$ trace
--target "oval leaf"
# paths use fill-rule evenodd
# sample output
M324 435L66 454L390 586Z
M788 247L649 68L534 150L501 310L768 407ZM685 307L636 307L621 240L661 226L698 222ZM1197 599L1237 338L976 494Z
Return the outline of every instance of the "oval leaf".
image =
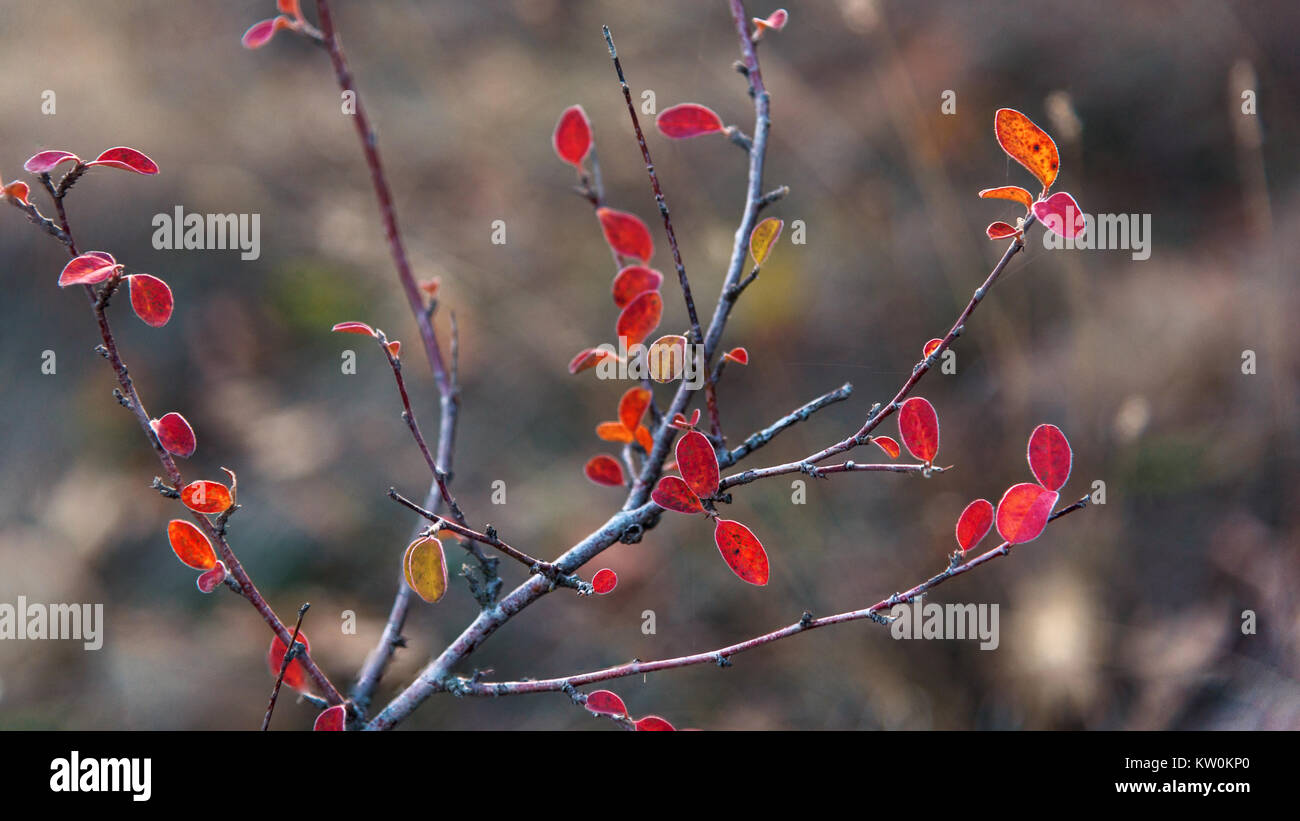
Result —
M986 536L992 525L994 516L994 509L991 503L984 499L977 499L969 504L963 511L959 518L955 528L957 542L963 551L969 550Z
M241 38L241 43L245 48L252 49L260 48L270 41L277 32L283 29L292 27L292 21L287 17L281 15L274 18L260 21L249 28Z
M648 262L653 255L653 241L646 225L640 218L633 214L616 210L606 207L600 207L596 211L606 241L616 253Z
M1037 218L1048 230L1071 240L1083 233L1086 228L1086 220L1077 203L1071 195L1065 192L1059 192L1047 198L1034 203L1032 211Z
M58 280L59 287L66 287L72 285L94 285L109 279L117 270L118 266L112 256L104 252L87 252L78 256L65 265Z
M584 110L580 105L574 105L562 112L552 136L553 147L557 154L563 161L581 169L583 160L589 152L592 144L592 135L590 123Z
M233 501L230 491L226 486L220 483L206 480L198 480L187 485L181 492L181 500L190 509L200 513L211 514L221 513L230 507Z
M613 591L617 585L618 579L616 574L612 569L605 568L598 571L593 577L592 584L595 593L602 595L607 594Z
M356 321L339 322L331 328L331 332L358 334L367 335L375 337L376 335L373 329L367 323Z
M215 566L211 569L199 575L196 580L196 585L199 590L205 594L209 594L214 591L217 587L224 583L229 572L223 562L217 561Z
M760 586L768 584L769 568L767 554L759 541L749 529L739 522L721 519L717 522L714 538L725 562L738 577L749 583Z
M622 699L611 691L603 690L597 690L588 695L585 704L586 709L597 714L620 715L627 716L627 709Z
M1009 488L999 503L996 513L996 523L999 534L1010 544L1019 544L1029 542L1037 538L1045 527L1059 494L1034 483L1020 483Z
M873 436L871 439L872 443L876 445L883 451L892 458L898 458L902 452L899 445L892 437L886 436Z
M167 452L179 457L188 458L193 454L196 448L196 438L192 428L188 422L180 413L170 412L160 418L151 421L150 425L162 446Z
M1032 206L1034 199L1031 193L1019 186L1005 186L995 188L980 190L979 198L1000 199L1010 200L1022 204L1028 211Z
M617 307L623 308L636 297L647 291L656 291L662 286L663 276L661 272L642 265L631 265L621 269L615 277L612 284L612 297Z
M288 666L283 679L284 684L300 692L307 692L309 688L309 677L305 668L301 663L302 655L298 654ZM278 678L287 650L287 645L276 634L272 640L267 656L268 668L273 679ZM304 645L304 652L310 653L310 644L304 632L299 631L296 641Z
M620 422L630 433L635 431L650 404L651 398L651 392L647 389L640 387L634 387L626 391L620 399L618 411Z
M761 221L752 231L749 240L750 253L756 265L762 265L767 259L783 228L783 221L774 217L770 217Z
M33 174L47 173L62 163L70 161L80 162L79 157L71 152L60 150L47 150L35 154L24 163L24 169Z
M1018 229L1002 221L995 221L986 228L986 234L989 239L996 240L1009 238L1017 235Z
M1067 481L1071 471L1072 461L1072 452L1067 439L1057 426L1047 424L1043 424L1034 429L1029 440L1028 449L1028 462L1035 477L1044 488L1050 491L1058 491Z
M639 731L675 731L675 727L663 718L656 716L648 716L635 722L635 728Z
M171 288L162 280L147 274L135 274L128 277L131 303L134 311L141 320L153 327L162 327L168 322L172 314L174 302Z
M627 347L641 343L657 328L662 317L663 303L659 292L650 291L643 293L628 304L621 313L616 324L616 334L620 337L625 337Z
M935 409L928 401L920 397L912 397L904 402L899 411L899 429L904 443L913 456L925 462L932 462L937 453L939 442L939 426Z
M629 430L620 422L615 422L612 421L599 423L596 428L596 433L597 437L605 441L620 442L629 442L633 441L633 432Z
M155 175L160 172L157 164L143 153L133 148L122 146L106 149L94 160L86 163L87 167L99 165L122 169L145 175Z
M448 584L448 576L442 543L436 537L426 536L414 540L406 549L403 560L403 567L407 584L427 603L436 603L445 594Z
M656 119L656 124L661 133L672 139L683 139L723 131L725 127L719 116L712 110L702 105L690 103L684 103L667 108L660 112Z
M1059 157L1056 146L1051 137L1022 113L1013 109L1005 108L997 110L995 117L995 133L998 141L1005 152L1036 176L1046 191L1054 183L1059 169Z
M702 513L704 509L698 497L685 481L675 476L664 476L658 482L651 495L651 499L658 505L668 510L686 514Z
M679 439L675 449L675 455L679 471L689 488L700 498L709 498L717 492L720 479L720 471L713 446L703 434L697 431L689 431Z
M607 486L621 486L625 484L623 469L619 462L607 455L602 454L594 457L587 462L584 468L584 472L587 478L597 484Z
M173 520L168 523L167 532L170 545L178 559L187 566L197 570L211 570L217 565L218 559L212 544L199 528L190 522L182 520Z
M346 722L346 710L344 706L339 704L327 708L318 715L314 722L313 731L344 731Z
M685 353L687 349L687 339L681 335L667 335L660 338L650 345L646 353L649 376L656 382L665 383L681 378L685 367Z
M606 359L618 359L617 355L609 350L598 348L587 348L579 352L569 363L568 369L571 374L575 374L584 370L594 367Z

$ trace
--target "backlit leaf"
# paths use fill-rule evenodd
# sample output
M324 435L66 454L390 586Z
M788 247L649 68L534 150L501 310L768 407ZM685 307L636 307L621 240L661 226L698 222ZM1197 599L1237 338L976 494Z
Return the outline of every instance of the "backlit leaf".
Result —
M1065 192L1058 192L1046 199L1033 203L1033 213L1045 228L1063 237L1072 239L1078 236L1086 230L1086 220L1077 203L1071 195Z
M209 594L219 586L224 583L228 575L228 570L223 562L217 561L215 566L201 574L196 579L196 585L199 590L205 594Z
M661 507L680 513L689 514L701 513L704 509L698 497L690 488L685 481L675 476L664 476L658 482L651 495L651 499Z
M675 452L678 469L686 483L695 494L701 498L711 497L717 492L720 479L720 471L713 446L703 434L697 431L689 431L681 437L676 445Z
M289 664L283 680L284 684L300 692L305 692L310 689L309 684L310 679L305 667L301 662L302 654L298 654ZM267 655L268 668L273 679L277 678L288 650L286 644L280 639L278 635L274 635ZM310 644L304 632L300 631L295 641L304 645L304 653L310 654Z
M395 340L388 343L387 348L393 358L399 358L401 349L401 341Z
M977 499L969 504L960 515L955 530L957 542L963 551L969 550L981 540L989 531L993 523L994 509L991 503L984 499Z
M64 162L72 161L79 162L79 158L71 152L60 150L47 150L35 154L24 163L24 169L31 173L36 174L46 173Z
M939 426L936 413L932 405L922 397L912 397L904 402L899 411L899 429L904 443L913 456L927 463L933 461L939 445Z
M133 148L122 146L118 146L103 151L96 159L86 163L87 167L99 165L122 169L145 175L155 175L160 172L157 164L143 153Z
M1020 544L1034 540L1042 533L1059 496L1057 492L1048 490L1035 483L1020 483L1009 488L999 503L996 512L996 526L1003 539L1012 544Z
M374 337L376 336L375 332L367 323L356 321L339 322L331 328L332 332L357 334L368 335Z
M752 35L752 40L756 42L760 40L763 35L767 30L771 30L779 32L783 29L788 21L788 12L784 9L778 9L771 14L765 19L755 18L751 18L755 28Z
M629 430L620 422L607 421L599 423L596 428L596 433L597 437L605 441L620 442L629 442L633 441L633 431Z
M627 716L627 709L622 699L611 691L599 690L588 694L585 704L586 709L597 714L620 715Z
M764 264L778 238L783 228L783 221L774 217L768 217L760 222L752 231L749 240L749 247L751 255L756 265Z
M996 240L1010 238L1017 235L1018 231L1015 227L1001 221L995 221L986 228L986 234L989 239Z
M594 591L598 594L602 595L607 594L613 591L617 585L618 581L617 574L611 569L606 568L598 571L593 577L592 584Z
M662 110L656 118L656 124L661 133L670 138L683 139L723 131L725 127L719 116L712 110L702 105L690 103L684 103Z
M640 387L634 387L627 390L620 399L618 410L619 420L629 432L635 432L651 401L651 392L647 389Z
M650 345L646 352L648 371L652 380L662 383L673 381L680 378L684 374L687 345L686 337L681 335L664 335Z
M643 425L639 425L634 432L634 440L648 455L653 449L654 443L653 438L647 427Z
M742 347L736 347L724 354L724 359L740 365L749 365L749 355L746 348Z
M147 324L153 327L162 327L168 322L172 314L174 302L171 288L162 280L147 274L135 274L128 277L131 304L138 317Z
M199 528L190 522L177 519L169 522L167 528L169 542L177 558L185 565L197 570L209 570L216 566L218 559L212 544Z
M403 569L408 586L427 603L436 603L445 594L448 584L448 576L444 551L441 541L432 536L424 536L416 539L409 544L403 556Z
M658 326L662 316L663 302L659 292L644 292L625 307L618 318L616 325L616 334L620 337L625 337L627 347L643 342Z
M995 117L995 133L998 141L1005 152L1037 177L1045 190L1051 187L1059 170L1059 158L1056 145L1050 136L1022 113L1013 109L1005 108L997 110Z
M1034 198L1030 192L1018 186L1003 186L979 191L979 198L1000 199L1010 200L1020 203L1028 210L1033 206Z
M636 731L675 731L675 728L669 722L662 718L657 716L648 716L635 722Z
M250 49L256 49L262 47L272 39L276 32L286 29L293 28L293 21L284 15L280 15L274 18L260 21L249 28L241 38L241 42L244 47Z
M592 135L590 123L584 110L580 105L574 105L564 111L558 120L552 139L554 150L563 161L581 169L583 160L589 152L592 144Z
M768 584L769 568L767 554L756 536L744 525L735 521L719 519L714 534L715 541L725 562L738 577L749 583L760 586Z
M892 458L898 458L901 453L900 445L892 437L886 436L873 436L871 439L872 443L876 445L883 451Z
M190 509L200 513L211 514L221 513L231 506L233 500L229 490L226 486L220 483L206 480L199 480L186 485L181 491L181 500Z
M939 348L943 341L944 340L936 338L928 341L923 348L923 358L928 358L933 352Z
M615 277L612 284L612 294L613 300L617 307L623 308L636 297L645 292L658 290L661 286L663 281L663 274L657 270L641 265L630 265L621 269Z
M171 412L158 419L151 420L150 425L162 446L167 452L179 457L188 458L193 454L196 448L196 439L193 429L185 418L180 413Z
M616 210L602 206L595 211L607 242L615 252L621 255L634 258L647 263L653 255L653 241L646 225L640 218L633 214Z
M66 287L72 285L93 285L109 279L119 268L112 256L104 252L86 252L68 262L62 270L58 282L59 287Z
M587 478L597 484L608 486L623 486L625 483L623 469L619 462L607 455L602 454L594 457L585 464L584 472Z
M27 183L20 181L14 181L3 186L0 190L0 196L20 202L25 205L30 205L29 199L30 189Z
M584 370L594 367L606 359L619 359L616 354L606 349L596 348L587 348L575 355L568 365L568 369L571 374L575 374Z
M1057 426L1042 423L1033 432L1029 440L1027 457L1031 470L1038 481L1046 490L1058 491L1067 481L1071 471L1072 461L1072 452L1067 439Z
M318 715L313 724L313 731L344 731L346 723L346 708L340 704L328 707Z

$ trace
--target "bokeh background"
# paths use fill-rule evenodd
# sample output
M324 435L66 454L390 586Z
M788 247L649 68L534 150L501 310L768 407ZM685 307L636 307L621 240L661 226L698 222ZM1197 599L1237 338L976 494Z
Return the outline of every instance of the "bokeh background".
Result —
M979 188L1031 181L995 144L993 110L1018 107L1055 134L1062 156L1060 183L1090 212L1151 214L1151 258L1121 250L1047 251L1036 233L957 343L957 375L930 374L921 385L943 420L942 477L849 474L809 485L806 505L792 505L790 477L746 486L730 510L764 539L774 568L765 590L741 584L720 562L704 522L670 515L642 542L600 556L622 579L610 597L546 596L465 663L497 677L544 677L711 648L815 614L861 607L943 568L963 505L1028 478L1024 441L1038 422L1059 424L1076 448L1067 500L1105 483L1107 503L1073 515L1012 556L939 588L929 601L999 603L1002 645L991 653L968 641L898 641L870 621L822 630L740 656L729 671L704 666L614 684L633 711L703 728L1300 728L1296 299L1300 7L1291 2L787 2L792 23L760 48L774 116L766 183L792 190L771 212L787 220L786 236L734 315L725 343L747 345L754 364L729 370L719 393L732 442L846 380L855 396L785 434L747 464L793 460L847 435L906 378L926 339L942 334L1003 250L982 228L1017 214L1014 204L976 199ZM425 429L436 430L436 398L384 244L366 171L324 52L289 35L254 53L239 47L243 29L274 11L271 1L5 2L0 5L0 170L8 182L36 150L138 146L164 169L155 179L100 169L78 183L67 203L80 243L169 280L178 302L171 324L153 331L114 305L119 341L151 413L184 412L199 433L190 478L237 469L244 508L231 523L232 545L282 617L311 601L306 628L323 668L346 686L381 631L413 521L383 491L424 492L428 475L401 422L390 373L376 350L328 331L337 320L367 320L408 343L407 372ZM539 555L553 558L603 521L623 497L581 476L623 386L564 370L576 350L612 338L611 258L549 137L560 110L580 102L592 118L610 204L658 221L599 27L612 26L635 96L652 89L659 107L695 100L753 131L725 2L337 2L335 14L386 159L416 272L443 278L442 338L452 308L460 321L463 410L453 486L472 521ZM158 468L131 416L117 406L84 299L54 286L65 251L6 207L0 225L0 357L7 400L0 432L0 601L103 602L105 647L86 653L77 642L0 641L0 728L256 728L266 704L268 629L229 591L203 597L167 547L164 526L178 511L147 487ZM698 301L713 303L744 196L744 156L723 138L674 143L649 135ZM431 698L409 728L611 729L555 693L499 700ZM261 214L261 254L153 250L151 218L181 205L188 212ZM437 607L417 603L380 699L390 696L471 619L477 607L459 582ZM289 697L276 712L277 728L308 727L315 710ZM684 308L667 283L665 332L685 327ZM341 351L358 350L358 373L341 374ZM794 219L806 223L806 244L788 242ZM661 228L655 266L672 270ZM44 350L57 352L57 374L41 374ZM1242 115L1242 91L1254 91L1258 114ZM491 244L493 220L506 221L506 244ZM1257 634L1242 634L1243 610L1257 614ZM57 92L55 115L40 111L45 89ZM1242 374L1244 350L1256 352L1257 374ZM945 90L956 92L956 114L940 113ZM506 505L489 501L496 480L506 482ZM644 610L656 613L656 634L641 633ZM343 634L343 612L356 613L357 635Z

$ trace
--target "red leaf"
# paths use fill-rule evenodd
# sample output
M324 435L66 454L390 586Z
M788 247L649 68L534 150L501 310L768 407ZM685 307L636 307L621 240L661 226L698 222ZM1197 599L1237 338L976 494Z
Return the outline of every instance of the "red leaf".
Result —
M923 348L923 358L928 358L941 345L943 340L936 338L927 342Z
M229 572L223 562L217 561L215 566L211 569L199 575L196 580L196 585L201 592L209 594L224 582Z
M119 268L112 256L104 252L86 252L73 259L63 268L58 281L59 288L71 285L93 285L109 279Z
M726 563L739 578L751 584L762 586L768 584L769 568L767 554L756 536L744 525L735 521L718 519L714 535L715 541Z
M281 13L297 17L301 17L300 0L277 0L277 8Z
M260 48L270 41L277 31L294 27L294 21L283 15L274 18L260 21L247 30L241 39L241 43L245 48L252 49Z
M1059 496L1058 492L1047 490L1035 483L1020 483L1009 488L999 503L996 513L997 530L1004 540L1012 544L1019 544L1029 542L1037 538L1046 526L1048 519Z
M892 458L898 458L901 452L900 446L892 437L886 436L875 436L871 438L872 443L876 444L883 451Z
M640 294L623 309L616 323L616 334L620 337L625 337L627 347L641 343L657 328L662 316L663 303L660 294L654 290Z
M784 9L778 9L765 19L751 18L755 28L751 39L756 42L759 41L766 30L781 31L785 26L788 21L788 12Z
M658 482L651 495L651 500L665 509L686 514L702 513L704 509L698 497L685 481L675 476L664 476Z
M1027 456L1031 470L1035 477L1044 488L1050 491L1058 491L1067 481L1071 471L1072 453L1068 441L1058 427L1048 424L1042 424L1035 428L1029 440Z
M720 479L720 471L715 452L707 437L697 431L689 431L679 439L675 449L675 454L679 472L691 490L701 498L711 497L717 492Z
M986 536L993 523L994 511L992 504L985 499L977 499L969 504L960 515L955 529L957 542L963 551L969 550Z
M1069 239L1075 238L1086 229L1086 221L1080 208L1072 196L1065 192L1059 192L1046 199L1033 203L1033 213L1046 228L1054 233Z
M388 343L387 348L393 358L400 358L401 342L396 340L395 340Z
M594 367L606 359L611 358L618 359L617 355L609 350L597 348L588 348L579 352L569 363L568 369L571 374L575 374L584 370Z
M647 716L635 722L636 731L674 731L675 729L669 722L662 718L657 716Z
M87 167L101 165L130 171L144 175L155 175L159 173L159 169L156 163L143 153L133 148L123 146L119 146L105 150L94 160L86 163Z
M191 522L177 519L169 522L167 528L169 542L177 558L185 565L197 570L212 570L218 562L214 548L203 532Z
M1050 136L1020 112L1013 109L1005 108L997 110L995 117L995 136L1005 152L1036 176L1042 184L1044 192L1051 187L1059 170L1059 158L1056 145Z
M607 242L616 253L648 262L653 255L653 241L646 225L640 218L633 214L616 210L606 207L597 208L596 213Z
M196 448L196 439L193 429L186 419L180 413L170 412L160 418L151 421L150 425L162 446L168 453L185 458L191 457Z
M221 483L205 480L198 480L189 484L181 490L181 500L190 509L200 513L211 514L221 513L230 507L233 501L230 491Z
M346 722L346 710L344 706L339 704L327 708L318 715L314 722L313 731L344 731Z
M170 287L162 280L147 274L135 274L128 277L131 304L138 317L147 324L153 327L162 327L168 322L172 314L174 302Z
M734 362L740 365L749 365L749 355L746 348L742 347L737 347L724 354L724 359Z
M651 401L651 393L647 388L635 387L626 391L620 399L618 411L619 419L623 426L631 433L635 432Z
M575 105L563 111L558 121L552 139L554 150L563 161L581 169L583 160L590 150L592 142L592 135L590 123L584 110L580 105Z
M990 224L986 229L986 234L989 239L996 240L1013 237L1018 233L1018 229L1004 222L997 221Z
M922 397L912 397L904 402L899 411L899 429L904 443L913 456L927 463L933 461L939 445L939 426L936 413L932 405Z
M598 594L602 595L607 594L613 591L617 585L619 579L614 571L605 567L598 571L593 577L592 584L594 591Z
M31 173L36 174L46 173L64 162L71 161L81 162L79 157L71 152L60 150L49 150L36 153L24 163L24 169Z
M585 704L586 709L596 714L627 715L627 709L622 699L611 691L599 690L588 694Z
M597 484L608 486L623 486L625 482L622 466L610 456L601 454L594 457L585 464L584 472L587 478Z
M677 139L688 138L723 131L725 127L719 116L710 109L702 105L690 103L684 103L662 110L656 118L656 124L661 133L670 138Z
M349 321L335 324L330 331L334 332L360 334L375 337L376 335L374 331L368 324L357 321Z
M298 654L289 664L282 683L300 692L306 692L309 688L309 676L301 662L302 654ZM273 679L278 677L288 648L278 635L274 635L267 656L268 667ZM304 652L310 654L310 644L304 632L299 631L296 641L304 645Z
M617 307L623 308L636 297L647 291L656 291L661 287L663 279L662 272L640 265L631 265L621 269L613 280L612 289L613 300Z

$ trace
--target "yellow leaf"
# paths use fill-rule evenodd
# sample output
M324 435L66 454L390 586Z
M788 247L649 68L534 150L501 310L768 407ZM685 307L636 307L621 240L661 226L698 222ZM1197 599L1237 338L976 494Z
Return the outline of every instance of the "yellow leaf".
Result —
M444 552L440 541L432 537L421 537L412 542L406 550L403 561L405 576L408 585L426 602L435 603L445 594L448 584L448 578Z
M761 265L766 261L771 249L778 239L783 227L783 221L774 217L769 217L758 224L753 230L750 237L750 252L756 265Z

